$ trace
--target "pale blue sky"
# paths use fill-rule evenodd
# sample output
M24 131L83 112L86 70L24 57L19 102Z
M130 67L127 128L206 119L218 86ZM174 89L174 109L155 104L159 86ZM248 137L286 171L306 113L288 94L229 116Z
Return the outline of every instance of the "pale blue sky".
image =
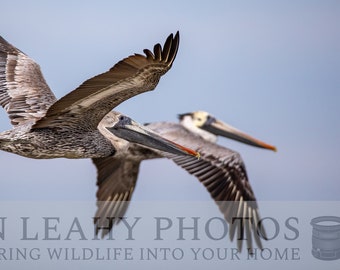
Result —
M34 1L2 0L0 7L0 34L39 63L46 80L58 98L73 90L85 80L108 69L121 59L163 42L170 33L179 30L181 36L179 52L171 70L162 78L156 90L136 97L120 105L117 109L140 122L165 121L177 121L176 114L197 110L209 111L218 118L260 139L277 146L277 153L254 148L221 138L218 143L238 151L243 157L251 183L261 207L262 215L279 214L281 222L291 215L300 217L299 228L304 245L301 256L308 262L304 267L324 266L321 261L312 260L310 252L311 244L309 220L318 215L336 215L332 208L319 203L305 203L305 201L340 201L340 191L340 1L251 1L69 1ZM13 216L37 216L32 230L42 228L39 222L44 215L56 215L67 221L69 216L93 216L95 209L96 171L90 160L33 160L0 151L1 180L0 185L1 216L8 216L8 223L13 222ZM186 210L194 215L221 215L213 203L206 189L194 178L168 160L155 160L142 163L138 182L133 198L133 202L148 201L134 204L129 209L131 216L148 217L159 208L166 208L165 215ZM130 264L123 262L54 262L25 262L25 268L74 269L81 266L85 269L110 269L129 266L149 269L155 266L165 269L187 269L193 266L197 269L236 267L246 269L250 267L283 269L303 269L303 263L267 261L257 263L247 262L196 261L189 264L185 262L150 262L136 260ZM80 241L38 242L12 241L2 241L4 247L25 246L102 246L157 245L149 239L139 242ZM10 125L4 110L0 110L0 131L8 129ZM192 242L160 242L160 245L187 247ZM6 261L3 266L13 269L22 268L22 262ZM219 242L212 245L235 248L234 244ZM197 242L192 244L203 247L212 243ZM16 226L9 226L8 231L17 234ZM335 260L327 269L338 269ZM262 201L286 201L283 208L279 203ZM72 200L86 202L83 204L72 204ZM117 235L125 228L118 226ZM288 245L301 246L299 241ZM14 201L7 208L7 200ZM93 230L91 219L88 230ZM144 237L146 230L138 234ZM59 226L63 227L68 225L64 222ZM302 203L288 203L297 200ZM56 206L53 201L61 201ZM308 215L303 219L301 213Z
M1 5L0 23L2 36L38 62L48 83L58 98L77 87L85 79L105 71L123 58L133 53L141 53L144 48L151 48L157 42L163 43L168 34L179 30L181 37L179 53L171 70L163 78L155 91L135 97L116 108L140 122L146 122L166 120L175 122L177 113L199 110L209 111L218 118L278 147L277 153L261 150L222 139L218 143L240 152L245 162L253 188L259 200L340 200L340 122L340 75L340 1L200 1L200 3L179 1L27 1L4 0ZM95 200L95 169L90 160L31 160L0 151L1 175L0 200L36 199L79 200ZM197 180L167 160L158 160L143 163L133 200L210 200L209 195ZM0 127L3 131L11 126L3 110L0 116Z

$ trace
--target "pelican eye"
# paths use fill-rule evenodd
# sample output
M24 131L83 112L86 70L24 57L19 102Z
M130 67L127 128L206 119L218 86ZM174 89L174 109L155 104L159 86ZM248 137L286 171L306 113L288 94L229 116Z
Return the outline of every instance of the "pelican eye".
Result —
M119 115L118 121L119 125L127 125L131 124L131 119L129 117L122 115L120 117Z

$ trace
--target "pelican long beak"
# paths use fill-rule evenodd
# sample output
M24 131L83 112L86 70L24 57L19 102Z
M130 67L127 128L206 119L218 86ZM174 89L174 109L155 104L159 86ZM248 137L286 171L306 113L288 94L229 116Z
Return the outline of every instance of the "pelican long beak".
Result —
M124 118L118 122L112 127L106 127L106 129L116 136L128 141L146 146L151 148L170 153L180 155L190 155L199 158L200 154L192 149L188 148L171 141L164 138L147 128L139 124L128 117L124 116Z
M233 127L227 124L212 117L209 117L205 124L201 127L203 129L216 135L222 136L250 145L257 147L262 148L268 149L276 152L277 151L276 147L266 143L262 141L252 137Z

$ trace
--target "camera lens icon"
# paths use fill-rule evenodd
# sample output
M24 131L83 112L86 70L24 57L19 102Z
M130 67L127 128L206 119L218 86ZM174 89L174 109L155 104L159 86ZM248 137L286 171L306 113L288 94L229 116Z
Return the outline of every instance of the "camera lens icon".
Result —
M317 217L312 219L310 223L313 227L312 234L312 255L316 258L322 260L335 260L340 259L340 217L332 216L323 216Z

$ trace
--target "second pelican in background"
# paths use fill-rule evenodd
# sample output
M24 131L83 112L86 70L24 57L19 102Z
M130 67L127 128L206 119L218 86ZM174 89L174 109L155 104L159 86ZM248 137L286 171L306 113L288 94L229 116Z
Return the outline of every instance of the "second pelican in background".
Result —
M147 124L146 127L158 133L162 136L191 148L200 153L200 159L189 157L181 157L167 154L135 144L130 144L124 156L92 159L97 168L98 174L97 182L98 188L97 194L98 206L96 217L105 217L97 222L97 233L101 228L103 236L110 230L104 230L108 217L112 217L108 229L112 228L113 224L119 221L119 217L123 217L129 202L124 202L119 198L129 201L135 188L141 161L149 159L168 157L198 179L207 189L218 205L227 222L232 225L236 219L244 218L240 226L230 226L230 238L233 239L238 230L238 248L242 249L242 239L247 239L248 250L253 250L252 238L254 238L258 246L262 248L259 229L257 225L260 218L255 196L248 179L244 163L241 157L237 152L216 144L217 136L224 136L250 145L275 151L275 147L252 137L215 118L205 111L192 112L179 115L180 123L159 122ZM125 136L120 128L114 130L116 137ZM263 230L262 237L266 238Z

